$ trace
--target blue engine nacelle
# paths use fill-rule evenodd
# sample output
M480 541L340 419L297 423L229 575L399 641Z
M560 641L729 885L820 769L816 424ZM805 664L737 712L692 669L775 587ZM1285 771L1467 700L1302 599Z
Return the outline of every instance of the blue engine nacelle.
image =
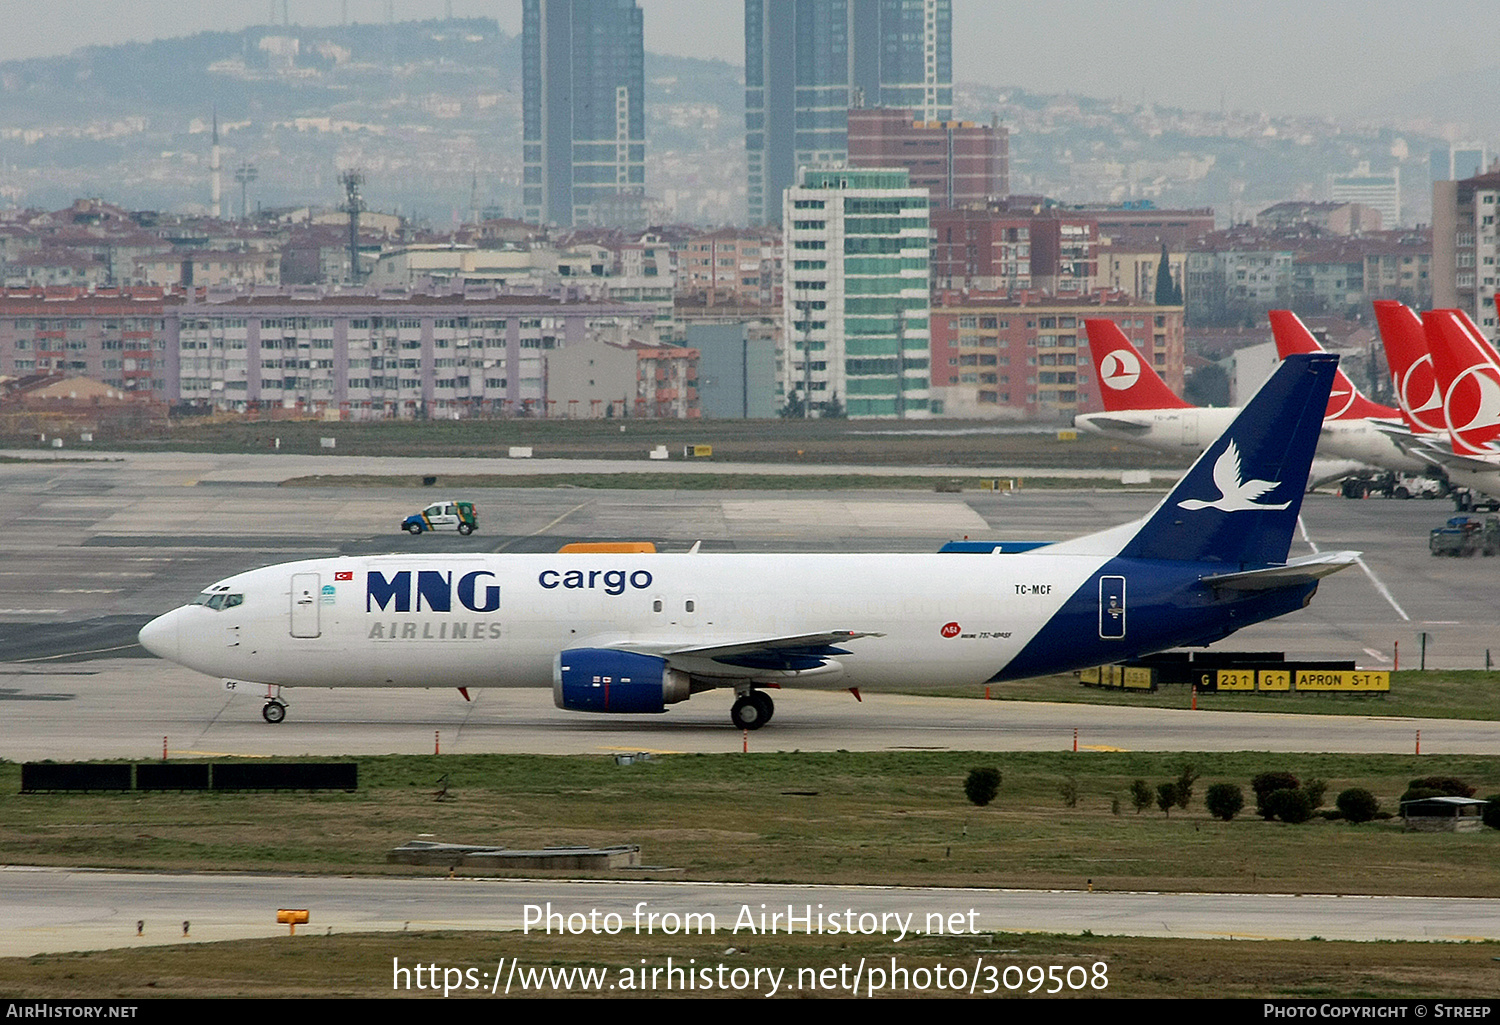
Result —
M606 649L570 649L560 653L554 663L554 700L557 707L571 710L616 713L661 713L665 705L685 700L691 695L689 674L669 667L667 661L660 657Z

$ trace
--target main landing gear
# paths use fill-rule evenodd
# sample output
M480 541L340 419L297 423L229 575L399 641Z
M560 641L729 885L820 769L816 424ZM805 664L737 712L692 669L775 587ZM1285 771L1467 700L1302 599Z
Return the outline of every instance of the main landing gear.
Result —
M751 690L736 699L731 710L731 720L737 728L748 730L758 729L770 721L774 713L774 704L772 698L762 690Z

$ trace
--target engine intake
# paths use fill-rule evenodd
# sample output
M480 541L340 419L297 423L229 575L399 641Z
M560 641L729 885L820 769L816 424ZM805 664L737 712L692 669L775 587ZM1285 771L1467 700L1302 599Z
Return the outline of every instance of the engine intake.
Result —
M615 713L661 713L666 705L686 700L691 694L689 674L670 668L665 658L607 649L569 649L560 653L554 664L554 700L557 707L570 710Z

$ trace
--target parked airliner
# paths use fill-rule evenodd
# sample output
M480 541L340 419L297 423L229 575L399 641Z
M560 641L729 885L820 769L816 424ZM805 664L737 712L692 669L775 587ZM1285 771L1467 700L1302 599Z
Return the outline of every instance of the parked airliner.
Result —
M1182 645L1206 645L1248 625L1305 607L1323 577L1353 562L1353 552L1286 559L1337 361L1335 356L1290 357L1162 501L1140 521L1014 554L616 554L355 556L297 562L241 573L211 585L193 602L152 620L140 631L140 643L159 656L211 675L269 686L265 720L280 723L287 711L279 687L551 687L559 707L584 711L648 714L712 688L732 690L734 725L757 729L774 714L769 687L970 687L1101 664Z
M1085 323L1089 345L1097 369L1104 412L1077 415L1074 425L1100 433L1110 434L1164 451L1199 451L1220 434L1239 411L1238 407L1196 407L1176 396L1112 320L1088 319ZM1400 425L1400 410L1375 403L1363 396L1341 370L1336 374L1322 430L1318 454L1326 461L1320 468L1319 479L1337 478L1354 469L1350 462L1405 472L1423 473L1431 465L1409 454L1392 440L1387 428ZM1289 311L1271 311L1269 316L1280 354L1323 351L1301 320Z

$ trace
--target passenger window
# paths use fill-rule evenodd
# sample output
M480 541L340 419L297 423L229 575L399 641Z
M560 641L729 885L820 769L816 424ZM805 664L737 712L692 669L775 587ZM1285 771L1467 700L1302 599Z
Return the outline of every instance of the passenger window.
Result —
M695 602L690 599L685 601L685 612L691 613L695 611Z
M659 613L663 611L663 602L659 599L653 600L653 611Z

